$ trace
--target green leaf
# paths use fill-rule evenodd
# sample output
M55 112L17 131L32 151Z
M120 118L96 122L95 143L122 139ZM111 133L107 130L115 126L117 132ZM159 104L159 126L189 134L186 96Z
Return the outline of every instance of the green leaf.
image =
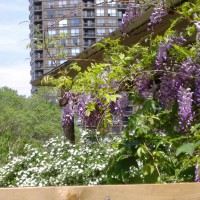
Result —
M119 57L122 61L125 57L125 55L121 53L119 56Z
M200 144L200 140L198 141L194 144L196 148L197 147L200 145Z
M192 26L188 26L186 29L188 35L190 36L194 35L194 34L196 30L195 26L194 25Z
M150 164L146 164L145 166L144 164L143 170L142 168L143 173L145 176L149 174L152 174L154 171L154 166Z
M195 145L192 143L184 143L184 144L178 147L176 151L176 156L180 155L182 153L186 153L192 156L194 153L195 149Z

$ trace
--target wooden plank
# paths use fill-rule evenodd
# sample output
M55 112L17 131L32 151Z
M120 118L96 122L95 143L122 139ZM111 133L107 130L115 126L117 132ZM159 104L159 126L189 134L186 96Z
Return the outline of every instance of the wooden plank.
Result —
M156 184L124 185L115 185L93 186L83 186L59 187L21 188L0 188L0 200L200 200L200 183L184 183L182 184Z

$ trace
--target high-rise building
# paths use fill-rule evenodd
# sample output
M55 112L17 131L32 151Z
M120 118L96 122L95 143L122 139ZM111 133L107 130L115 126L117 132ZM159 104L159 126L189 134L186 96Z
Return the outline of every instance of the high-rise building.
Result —
M64 47L64 52L67 56L67 58L71 58L101 39L106 35L112 32L121 25L122 20L122 16L126 8L126 4L122 1L106 0L29 0L30 4L29 8L30 12L30 40L32 45L30 55L31 59L30 63L31 67L31 80L34 80L66 61L66 57L61 58L52 61L52 57L58 53L59 49L55 49L55 44L48 45L48 51L44 48L33 46L35 38L39 38L41 42L44 42L45 38L57 36L64 32L70 37L59 40L59 44ZM36 88L32 87L32 92L34 92ZM37 33L39 29L40 34Z

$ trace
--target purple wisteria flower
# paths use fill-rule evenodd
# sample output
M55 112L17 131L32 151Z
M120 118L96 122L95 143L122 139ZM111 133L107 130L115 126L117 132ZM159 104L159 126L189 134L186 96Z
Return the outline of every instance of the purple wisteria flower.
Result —
M194 114L192 110L192 101L193 103L192 97L193 93L190 88L185 89L184 87L180 86L178 93L178 101L179 109L178 113L180 118L179 123L181 128L186 131L190 126L192 121L193 121L193 114Z
M195 182L200 182L199 173L199 169L198 162L195 167Z
M194 96L194 100L197 106L200 108L200 75L196 77L195 82L195 89Z
M192 79L195 75L196 69L196 65L194 61L190 58L189 58L181 64L178 71L178 76L181 81L186 83L192 80Z
M138 91L144 98L149 98L147 97L152 96L152 94L150 94L150 75L146 73L142 73L144 74L137 76L136 81L136 87Z
M168 76L170 75L159 78L161 79L160 87L160 91L159 97L160 101L164 106L164 107L168 109L172 108L169 106L172 105L172 101L177 99L177 93L181 85L181 81L176 77Z
M198 32L200 32L200 21L197 22L193 24L197 25L196 26Z
M74 114L74 110L72 104L70 103L68 104L67 104L63 110L62 122L62 126L63 128L65 127L73 121Z
M134 2L130 3L129 3L124 14L123 13L122 22L122 31L123 33L126 32L126 27L129 23L130 22L138 17L142 15L143 11L142 13L142 6L141 4L137 4Z
M168 13L166 9L161 7L156 7L158 8L154 8L154 10L150 17L150 23L149 21L148 26L153 26L157 24L161 23L163 17L167 15Z
M169 46L166 42L165 44L161 44L158 49L158 53L156 61L155 65L156 63L156 68L157 70L164 69L164 71L167 67L167 63L169 59L168 58L167 51L169 47Z

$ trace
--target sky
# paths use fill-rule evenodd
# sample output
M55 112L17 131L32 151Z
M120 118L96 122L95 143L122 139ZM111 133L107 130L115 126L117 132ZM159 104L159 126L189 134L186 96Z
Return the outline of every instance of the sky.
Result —
M30 96L30 92L31 88L30 81L31 77L30 76L30 50L26 47L29 43L29 0L13 0L9 1L4 0L0 0L0 7L1 11L0 14L0 88L6 86L14 90L17 90L18 94L21 95Z

